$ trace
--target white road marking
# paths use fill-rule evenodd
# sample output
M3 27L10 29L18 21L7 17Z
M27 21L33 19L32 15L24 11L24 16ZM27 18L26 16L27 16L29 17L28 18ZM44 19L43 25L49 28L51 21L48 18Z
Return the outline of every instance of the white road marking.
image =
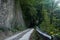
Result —
M21 38L18 40L29 40L30 36L34 29L33 29L28 32Z
M26 30L17 34L15 34L15 35L5 39L6 40L11 40L15 38L25 32L29 30L29 29Z

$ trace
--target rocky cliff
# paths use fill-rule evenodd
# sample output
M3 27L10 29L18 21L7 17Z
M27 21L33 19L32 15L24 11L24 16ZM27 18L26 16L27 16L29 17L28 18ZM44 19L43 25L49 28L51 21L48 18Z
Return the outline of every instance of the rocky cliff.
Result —
M18 26L19 25L24 26L24 21L22 15L22 13L20 5L19 0L15 1L17 0L0 0L0 28L10 28L15 25L16 22Z

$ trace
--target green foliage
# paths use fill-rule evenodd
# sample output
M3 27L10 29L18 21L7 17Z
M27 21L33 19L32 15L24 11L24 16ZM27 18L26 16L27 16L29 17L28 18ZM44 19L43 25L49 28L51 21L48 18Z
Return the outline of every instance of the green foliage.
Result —
M32 19L37 20L40 22L37 24L41 24L39 25L41 30L43 30L43 31L48 33L50 35L54 35L58 33L59 32L59 28L57 26L56 28L56 23L59 24L60 24L60 19L59 22L56 18L55 16L54 18L54 14L56 13L54 13L57 9L58 8L57 5L59 3L55 3L54 0L20 0L21 7L23 11L23 14L26 25L30 26L29 25ZM55 24L54 25L54 23L55 23Z
M40 29L50 35L54 35L59 34L59 30L54 24L50 24L50 19L48 10L43 7L42 11L43 17L44 15L44 20L43 21L40 25ZM55 19L54 17L53 20Z
M0 28L0 32L3 32L5 30L2 28Z
M40 17L42 17L40 12L41 8L39 4L39 2L40 0L37 1L37 0L20 0L21 7L23 11L23 17L24 17L24 19L27 26L29 26L30 23L33 18L33 20L40 20ZM39 7L39 8L38 7ZM39 10L38 10L39 9ZM36 22L36 21L35 22Z
M12 33L13 32L23 31L25 28L24 26L24 28L21 26L17 26L11 29Z
M12 33L13 32L24 31L22 30L26 29L26 27L21 25L21 23L19 26L17 22L15 22L14 27L11 28Z
M59 31L59 29L54 26L54 25L46 23L47 22L42 22L42 24L40 24L40 29L50 35L54 35L58 33Z
M40 36L36 30L34 30L34 31L31 35L30 40L41 40Z

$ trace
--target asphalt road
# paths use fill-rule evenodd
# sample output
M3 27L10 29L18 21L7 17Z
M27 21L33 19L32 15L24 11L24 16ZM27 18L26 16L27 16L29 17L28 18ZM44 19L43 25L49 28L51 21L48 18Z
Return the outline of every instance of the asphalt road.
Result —
M12 36L5 39L3 40L29 40L30 36L34 29L28 29L26 30L25 30L19 33Z

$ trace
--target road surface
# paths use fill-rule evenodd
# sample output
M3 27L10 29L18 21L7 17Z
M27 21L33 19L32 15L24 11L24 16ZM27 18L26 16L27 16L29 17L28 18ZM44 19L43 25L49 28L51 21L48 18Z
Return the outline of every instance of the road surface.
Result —
M14 35L8 38L4 39L5 40L29 40L30 36L34 29L28 29L24 31Z

